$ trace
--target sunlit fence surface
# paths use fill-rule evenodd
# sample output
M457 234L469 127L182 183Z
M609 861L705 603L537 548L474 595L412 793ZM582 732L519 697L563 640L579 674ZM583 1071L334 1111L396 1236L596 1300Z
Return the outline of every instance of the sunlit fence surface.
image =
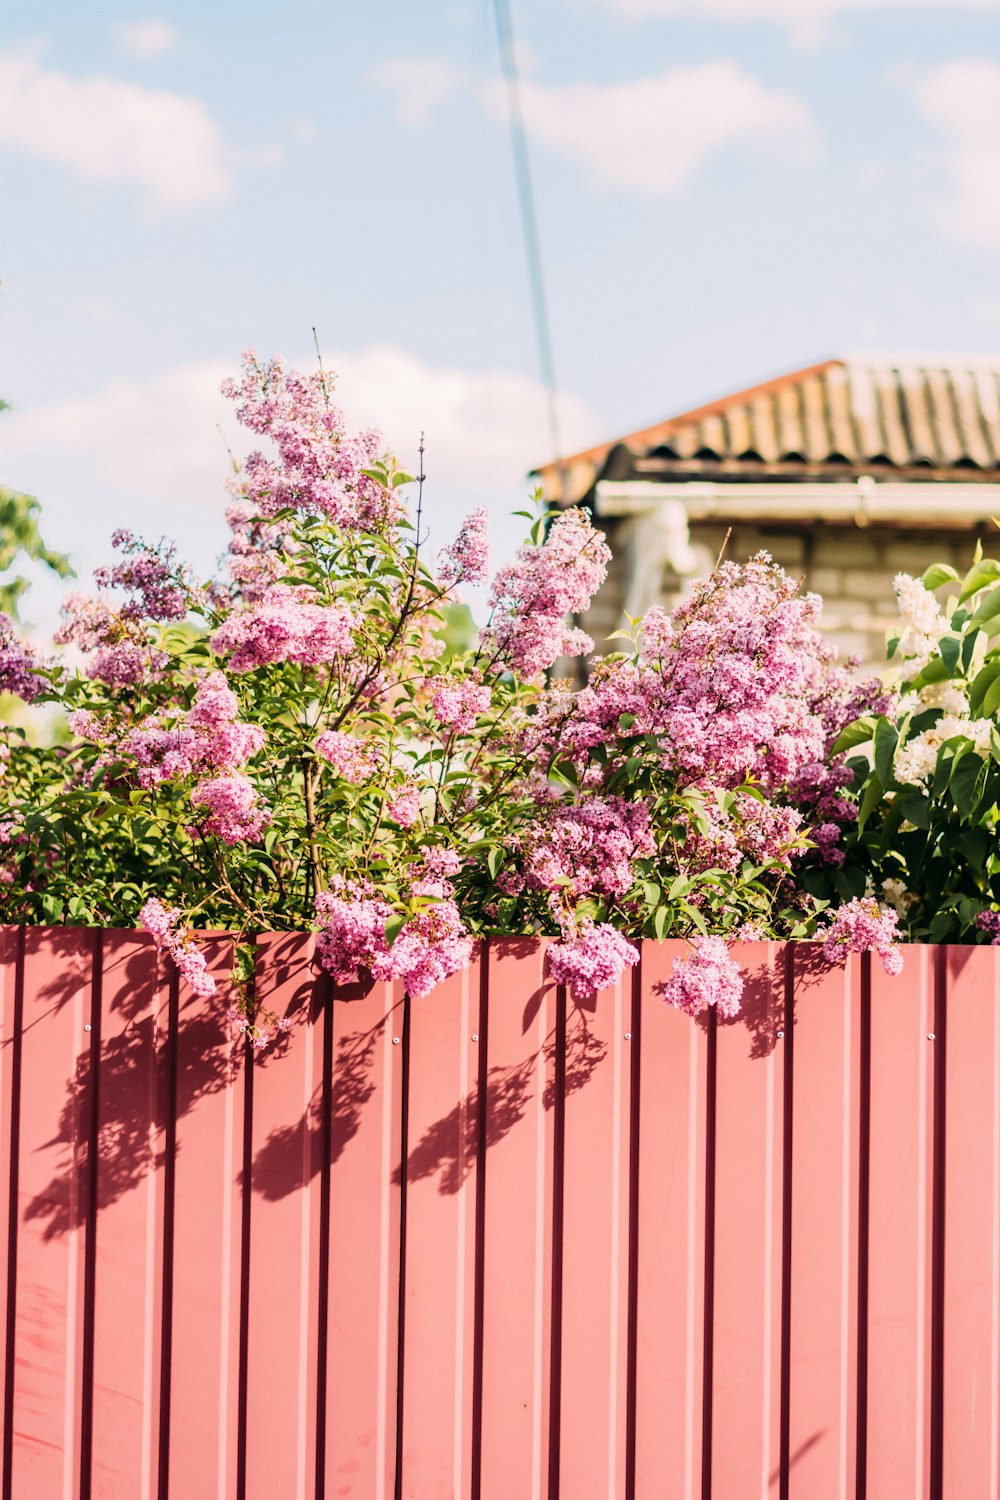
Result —
M545 982L543 945L523 940L490 944L473 967L418 1002L384 987L335 990L312 966L312 938L279 934L259 940L258 995L297 1024L277 1051L248 1066L224 1019L225 996L197 1000L175 983L143 933L0 929L0 1285L3 1500L337 1500L341 1497L708 1500L996 1497L1000 1479L1000 955L993 949L911 948L896 980L855 958L845 970L824 969L815 948L757 944L736 950L749 975L744 1015L734 1023L692 1022L658 998L680 944L648 944L624 983L581 1008ZM229 973L229 939L205 939L219 981Z

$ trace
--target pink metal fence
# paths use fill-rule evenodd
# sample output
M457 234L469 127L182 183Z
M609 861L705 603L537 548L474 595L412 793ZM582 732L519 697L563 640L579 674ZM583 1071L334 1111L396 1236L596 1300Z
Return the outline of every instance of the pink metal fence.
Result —
M386 987L334 991L312 968L311 938L279 935L260 940L260 997L298 1022L285 1049L249 1067L229 1038L221 1004L181 991L140 933L0 929L0 1312L7 1351L0 1367L4 1500L327 1500L351 1497L613 1500L828 1500L994 1499L1000 1492L1000 957L991 949L908 949L903 976L890 980L861 960L828 972L809 946L748 945L738 955L749 973L745 1015L732 1025L694 1024L657 998L678 945L644 945L641 968L582 1008L546 983L541 944L492 943L474 967L417 1003ZM223 936L205 942L224 990L230 946Z

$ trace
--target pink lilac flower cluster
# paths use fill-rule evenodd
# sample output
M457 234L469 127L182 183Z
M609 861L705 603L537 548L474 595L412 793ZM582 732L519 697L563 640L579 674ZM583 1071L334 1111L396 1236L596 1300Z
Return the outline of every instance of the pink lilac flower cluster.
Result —
M690 782L709 780L716 786L731 787L753 774L768 790L781 786L805 763L818 759L823 750L824 724L808 703L832 652L814 627L821 603L816 596L797 597L797 585L762 553L745 565L723 563L710 580L695 585L690 599L672 613L669 631L661 610L652 613L651 645L644 643L638 657L598 663L590 684L578 694L577 711L564 730L563 745L569 753L583 753L617 735L622 714L634 718L632 733L662 736L664 767Z
M121 615L127 619L162 621L182 620L189 608L189 587L183 579L176 558L176 548L163 542L155 548L136 538L126 530L119 530L112 535L112 545L124 553L124 560L111 568L103 567L96 570L94 576L99 588L120 588L131 596L121 607Z
M6 614L0 613L0 693L11 693L26 702L32 702L38 697L44 686L44 681L38 674L39 663L30 648L17 637L12 620Z
M525 839L524 871L529 889L564 891L574 900L589 895L624 896L634 883L633 860L655 853L649 808L645 802L628 802L619 797L595 797L571 807L558 806L542 816L537 826Z
M835 911L826 927L818 930L817 936L823 936L823 956L828 963L837 963L847 953L876 952L886 974L897 975L903 967L903 959L898 947L898 917L896 911L880 905L874 898L864 897L849 901Z
M342 731L324 731L315 739L315 748L318 755L332 767L338 777L353 784L360 784L370 779L376 771L378 759L375 747L358 736Z
M256 839L271 820L270 808L260 802L256 788L248 778L239 773L201 781L191 793L191 802L194 806L206 808L209 814L203 826L206 832L217 836L230 846L244 841Z
M178 924L181 913L177 908L168 908L156 898L149 898L139 913L139 921L143 928L152 935L159 950L166 952L176 965L182 978L196 995L208 997L216 992L216 982L207 970L207 963L203 953L195 945L190 934L180 929Z
M191 709L179 722L168 726L153 718L129 730L103 758L106 763L125 755L138 762L137 782L144 790L165 782L213 771L232 773L262 749L266 739L262 727L237 720L238 701L220 670L205 675L198 684ZM71 727L83 738L101 741L103 726L87 710L71 716Z
M488 515L486 508L480 508L470 514L466 519L455 541L443 549L438 565L438 573L443 582L454 585L465 583L479 584L487 580L489 568Z
M845 856L840 841L844 830L857 820L857 806L846 794L846 788L853 783L853 773L841 758L835 763L813 761L801 767L791 781L790 794L809 819L811 826L808 836L816 847L821 862L836 865L842 864Z
M736 798L734 808L728 813L709 799L705 800L702 812L703 826L699 828L688 818L684 846L685 861L690 871L697 872L714 869L736 872L747 858L757 866L771 860L786 861L800 843L803 817L800 811L745 794Z
M474 727L477 717L489 709L492 699L492 693L490 687L471 681L448 682L437 688L431 698L431 709L438 723L457 734L466 734Z
M575 999L586 1000L595 993L616 984L627 967L638 963L639 952L619 931L607 923L596 923L585 917L576 932L549 946L547 952L549 974L556 984L569 986Z
M225 1019L232 1025L238 1033L246 1037L255 1053L261 1053L278 1037L290 1033L294 1023L291 1017L278 1018L272 1011L254 1013L246 1003L229 1005L225 1013Z
M61 606L62 623L53 636L56 644L73 644L82 652L94 656L87 669L87 675L112 687L128 687L161 674L169 662L167 654L152 646L142 624L118 610L105 598L90 598L77 592L70 592Z
M250 671L265 665L287 661L309 666L327 664L351 652L353 644L352 632L357 623L355 613L343 604L324 605L317 603L310 590L290 585L276 584L267 589L254 603L233 613L214 633L211 639L212 649L220 654L231 653L230 670L237 672Z
M403 787L386 802L386 816L402 828L410 828L420 816L420 793L415 787Z
M0 818L0 887L12 885L17 878L20 866L20 851L29 841L23 827L23 814L17 809L7 810ZM7 765L3 758L0 762L0 771ZM9 747L3 746L4 751Z
M379 532L396 517L398 506L395 494L365 472L378 462L383 446L378 432L367 431L348 438L343 414L330 400L330 379L321 371L309 377L286 369L280 358L263 364L252 350L244 353L242 381L225 381L221 394L235 402L237 418L248 430L273 440L279 456L276 463L257 451L248 457L239 489L255 513L270 519L285 507L324 514L343 527Z
M989 910L978 913L974 923L978 928L989 936L992 945L1000 945L1000 912Z
M818 688L810 697L809 708L822 722L824 733L824 758L810 761L800 767L790 780L789 791L793 801L802 809L811 826L810 837L821 862L836 865L842 864L845 856L840 846L843 832L857 821L857 805L845 792L853 783L853 774L846 764L846 753L833 757L832 748L842 730L859 717L884 715L892 711L895 695L886 689L878 678L857 680L851 675L860 665L859 658L851 657L841 666L827 665Z
M726 942L719 936L695 937L691 942L692 951L689 956L675 961L672 972L662 991L664 1001L693 1017L713 1006L722 1017L729 1018L739 1015L744 988L743 973L730 955Z
M289 568L292 550L292 543L285 525L255 516L251 507L243 501L230 507L225 514L232 535L224 560L228 576L246 603L256 602Z
M390 947L384 927L393 914L392 908L369 890L342 888L317 895L315 907L323 923L316 944L322 966L340 983L355 982L364 969L380 982L402 981L410 995L420 999L444 979L465 967L471 959L473 943L464 927L457 907L451 899L439 900L407 921Z
M585 510L575 506L561 513L552 523L541 547L522 546L514 563L497 571L488 600L491 608L490 622L482 634L482 645L496 667L507 667L528 680L552 666L560 656L583 655L594 645L582 631L567 628L566 616L586 610L606 575L611 553L604 536L593 527Z

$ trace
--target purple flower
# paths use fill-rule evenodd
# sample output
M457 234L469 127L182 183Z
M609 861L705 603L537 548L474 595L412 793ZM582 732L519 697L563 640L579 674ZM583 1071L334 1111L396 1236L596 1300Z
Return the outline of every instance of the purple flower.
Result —
M818 929L817 936L824 936L823 957L828 963L837 964L846 953L876 952L880 958L884 972L891 975L899 974L903 966L902 956L898 949L898 917L896 911L883 907L872 897L854 898L842 906L833 914L826 927Z
M608 923L595 924L591 919L584 919L577 934L551 945L548 950L548 965L551 978L557 983L571 987L574 999L586 999L598 991L614 985L628 966L638 963L639 951L619 932Z
M730 955L726 943L721 937L695 937L691 942L692 953L687 957L675 961L672 972L663 989L663 998L665 1002L682 1010L690 1016L696 1016L709 1007L714 1007L723 1017L730 1018L739 1014L744 987L743 973Z

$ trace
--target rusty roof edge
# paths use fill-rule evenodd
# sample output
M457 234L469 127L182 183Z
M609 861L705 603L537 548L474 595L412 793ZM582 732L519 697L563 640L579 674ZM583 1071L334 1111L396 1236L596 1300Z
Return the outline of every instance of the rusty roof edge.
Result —
M678 427L712 415L720 414L729 408L772 393L811 376L821 374L833 367L846 365L846 361L840 357L830 357L814 364L791 371L721 397L620 437L530 469L528 475L548 475L572 465L588 461L600 463L614 448L652 440L661 434L665 435Z

